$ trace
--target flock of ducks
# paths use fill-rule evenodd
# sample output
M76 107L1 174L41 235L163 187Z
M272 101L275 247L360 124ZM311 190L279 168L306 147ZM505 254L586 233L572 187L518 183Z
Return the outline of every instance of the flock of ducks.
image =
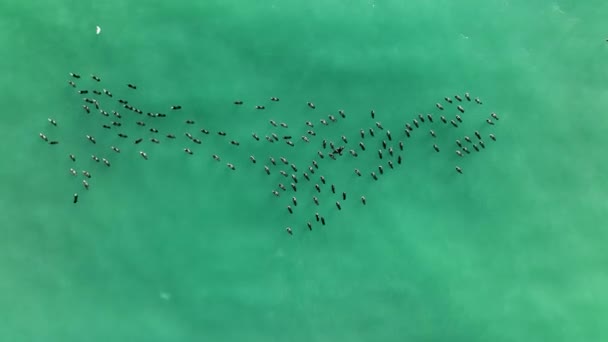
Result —
M472 153L479 153L487 147L482 134L477 130L455 140L455 150L439 145L437 138L439 129L458 129L466 118L465 105L482 105L482 100L467 93L446 97L435 105L437 113L417 114L413 120L403 123L403 128L393 131L385 128L377 118L374 110L368 111L373 124L351 136L342 135L335 142L317 133L322 131L319 127L334 125L348 117L343 109L319 118L317 122L303 120L302 135L294 136L277 132L291 132L289 124L270 119L268 123L272 132L264 137L253 131L248 140L261 144L283 144L288 149L300 144L310 144L319 146L309 165L296 165L284 156L257 158L252 153L246 162L251 163L270 177L278 178L276 185L270 191L273 196L279 199L287 198L287 202L281 208L291 215L298 209L308 212L311 206L317 208L301 227L311 231L314 225L326 225L326 218L316 210L324 203L332 203L334 210L341 211L343 203L357 196L361 206L367 204L365 195L350 196L345 189L340 189L326 176L322 174L321 160L330 159L336 161L345 158L358 158L364 154L375 154L376 164L370 169L364 169L364 165L353 170L357 177L369 177L377 182L389 169L394 169L402 165L405 142L415 134L424 134L428 136L430 153L443 153L444 149L453 151L459 157L463 158ZM184 120L184 132L164 132L159 119L166 118L168 114L159 112L146 112L123 98L115 97L111 91L101 86L103 80L97 75L90 76L96 86L81 90L78 85L82 75L70 73L69 86L76 89L77 95L84 95L82 106L83 116L103 116L101 126L107 135L114 135L113 140L100 137L99 141L112 140L116 142L107 146L107 154L103 156L93 154L89 157L102 167L111 167L111 155L121 153L121 145L134 144L142 147L137 153L143 161L151 158L141 144L145 139L154 144L159 144L164 140L187 139L182 148L185 156L195 156L195 145L201 145L203 135L217 135L236 148L242 144L225 131L212 132L204 128L198 128L193 118ZM74 165L68 172L75 177L82 177L81 181L84 191L89 190L92 172L87 170L77 171ZM50 133L39 133L40 139L50 145L60 144L58 140L48 138L59 125L55 119L48 118ZM489 129L499 122L499 116L492 112L484 119ZM97 138L91 134L85 134L82 138L84 143L98 144ZM240 163L236 161L224 161L228 170L235 171ZM305 106L316 115L318 111L314 102L305 102ZM122 112L104 107L102 103L114 103ZM174 103L167 111L181 111L183 106ZM129 82L125 87L130 91L136 91L139 87ZM71 153L66 157L74 163L81 157ZM222 157L216 154L210 154L213 160L222 164ZM253 105L254 110L264 111L267 105ZM233 106L245 106L244 100L234 100ZM456 173L461 174L465 171L458 165L453 165ZM288 225L284 230L292 236L295 229ZM279 97L270 97L270 104L280 102ZM496 137L492 132L486 136L492 141L496 141ZM78 193L73 193L73 202L77 204L79 197ZM141 128L134 134L134 125Z

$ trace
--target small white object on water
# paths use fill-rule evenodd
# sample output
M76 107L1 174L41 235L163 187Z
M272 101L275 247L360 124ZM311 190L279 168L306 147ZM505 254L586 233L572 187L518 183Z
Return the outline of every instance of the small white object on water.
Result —
M101 30L100 26L96 26L96 34L99 35L101 31Z

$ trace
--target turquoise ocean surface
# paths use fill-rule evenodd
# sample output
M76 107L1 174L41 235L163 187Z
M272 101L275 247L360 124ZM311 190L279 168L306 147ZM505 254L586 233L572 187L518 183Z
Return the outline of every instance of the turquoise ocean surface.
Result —
M608 140L608 2L600 0L538 1L510 0L360 0L50 1L0 1L0 118L0 342L161 341L518 341L608 341ZM320 144L323 139L347 148L333 161ZM421 114L434 114L407 138L403 129ZM465 135L478 145L475 130L481 133L486 148L475 152ZM457 156L456 138L467 144L470 153ZM81 98L97 98L103 114ZM117 99L125 99L143 114L124 108ZM456 129L448 122L458 114L464 119ZM290 187L292 173L298 177L296 194ZM295 146L285 145L283 135L291 135ZM51 145L39 138L40 133L59 144ZM282 157L299 169L295 172L278 158ZM148 117L147 112L168 114L163 118ZM107 158L110 168L90 157ZM106 88L113 96L92 93ZM315 220L316 211L326 222L325 226ZM314 158L320 168L308 170ZM203 141L197 145L185 133Z

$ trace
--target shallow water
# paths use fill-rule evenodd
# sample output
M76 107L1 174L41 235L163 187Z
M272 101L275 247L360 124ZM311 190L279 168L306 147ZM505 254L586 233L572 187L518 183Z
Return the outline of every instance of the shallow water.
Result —
M0 339L10 341L197 341L339 341L602 341L608 308L606 261L607 162L604 156L607 105L608 35L603 24L608 5L601 1L526 2L522 1L363 1L346 4L336 1L243 3L235 1L177 2L150 2L143 6L117 1L43 4L23 2L0 3L0 45L6 47L0 65L4 112L2 116L0 238ZM133 145L138 126L123 127L131 136L115 156L107 145L122 143L100 126L103 116L83 114L81 97L67 84L69 71L79 73L83 90L96 86L89 74L101 76L101 86L149 111L173 115L156 127L177 134L175 143ZM320 195L326 226L314 222L314 207L303 198L315 193L298 182L298 208L292 216L284 209L292 195L285 193L278 200L271 193L282 176L267 177L262 168L269 155L286 157L303 171L313 157L320 163L319 172L349 194L338 212L326 191ZM405 142L404 163L374 182L368 174L378 165L375 146L355 160L346 151L339 161L320 160L315 153L323 136L338 143L343 133L356 148L359 129L373 127L376 120L382 125ZM482 99L483 105L468 104L461 133L441 127L435 103L465 92ZM428 130L405 141L402 124L426 112L434 113L441 153L434 153ZM453 140L478 129L497 136L496 143L485 137L487 149L459 159ZM286 123L297 147L266 143L264 135L282 131L267 124L269 119ZM66 157L71 152L77 156L76 170L91 170L90 191L67 171L75 165ZM306 119L315 122L316 147L300 142ZM195 134L204 144L186 144L184 119L196 119ZM111 169L90 160L90 153L111 158ZM226 139L197 132L200 127L228 132ZM333 113L339 121L322 128L318 120ZM37 137L40 131L61 143L50 147ZM501 116L492 128L483 122L491 111ZM151 156L146 162L136 153L142 148ZM352 169L360 164L364 176L358 179ZM99 143L92 145L83 135L95 135ZM453 170L456 162L465 170L461 176ZM183 147L192 147L194 156L183 154ZM315 224L312 233L304 225L309 219ZM262 137L258 144L250 137L253 131ZM74 191L80 194L78 204L71 203ZM219 164L210 157L214 152L223 158ZM167 109L176 104L184 106L180 112ZM58 127L49 126L47 117L56 119ZM225 167L226 161L235 163L235 172ZM233 138L242 144L236 148L227 142ZM254 166L247 158L253 153L258 161ZM285 226L293 227L294 235L285 234ZM338 109L345 109L346 119L339 118ZM366 207L357 199L365 194ZM244 106L231 104L241 98Z

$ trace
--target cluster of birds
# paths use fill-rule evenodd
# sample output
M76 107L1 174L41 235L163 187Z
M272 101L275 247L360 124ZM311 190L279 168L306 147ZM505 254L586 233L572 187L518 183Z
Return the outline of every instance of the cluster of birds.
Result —
M256 132L252 132L250 139L257 143L282 144L288 149L300 144L317 145L315 155L308 165L297 165L283 156L269 156L259 163L255 155L250 155L248 161L240 161L251 163L271 177L279 177L276 186L269 191L278 199L287 198L287 202L280 208L292 216L300 203L301 210L306 211L315 206L314 214L301 225L304 229L313 230L313 224L326 225L326 219L317 209L328 203L338 211L342 211L342 203L353 197L344 189L340 189L327 177L322 175L321 160L330 159L334 161L345 158L357 158L364 154L377 154L377 163L372 169L354 168L353 173L359 177L370 177L376 182L385 174L385 168L394 169L401 165L405 142L415 134L420 134L425 130L433 149L437 154L442 151L437 141L437 130L442 128L446 130L459 128L464 121L465 111L464 105L482 105L482 101L466 93L462 96L446 97L435 105L437 113L418 114L411 122L404 122L403 128L393 132L383 127L374 110L369 111L373 124L349 137L343 135L335 142L316 132L322 132L319 127L334 125L348 118L344 110L337 110L335 114L319 117L318 122L304 121L301 136L291 135L290 124L269 120L271 132L263 137ZM134 124L146 128L147 140L154 144L160 144L162 139L176 140L184 135L189 145L182 147L185 155L195 155L194 144L199 145L203 142L192 134L196 123L194 119L185 119L185 132L164 132L152 126L162 127L157 120L168 117L166 113L156 112L145 112L124 98L115 98L111 91L102 87L92 87L88 89L77 89L76 94L84 95L82 107L83 115L89 116L100 115L104 117L103 129L112 135L114 143L107 146L107 155L101 156L93 154L89 157L103 167L111 167L111 153L121 153L120 147L126 144L138 145L144 141L142 130L134 137L127 125L133 125L132 119L116 110L106 110L102 103L111 103L137 115ZM476 130L455 140L456 156L463 157L469 154L481 152L487 146L481 133ZM205 135L215 134L235 146L242 145L225 131L211 132L203 127L195 129ZM91 172L86 170L77 171L73 166L69 171L75 177L82 175L82 186L86 191L90 188ZM492 111L485 120L487 127L493 127L500 117ZM70 72L69 86L77 88L81 75ZM90 133L82 136L83 141L97 145L97 138ZM50 145L57 145L60 141L48 139L47 134L40 132L40 138ZM224 164L230 170L235 171L239 162L228 161ZM140 158L148 161L148 154L142 147L138 152ZM91 74L92 83L101 85L101 77ZM313 102L305 102L308 110L318 112ZM171 105L168 111L181 111L182 105ZM55 119L49 117L48 121L52 128L59 126ZM364 195L358 194L361 205L366 205L367 201ZM73 152L67 156L74 164L78 159ZM223 158L216 154L210 154L214 161L221 162ZM137 91L137 86L130 83L125 86L131 91ZM253 110L265 110L267 105L255 105ZM287 226L285 230L289 235L294 235L294 228ZM270 103L280 103L279 97L270 97ZM243 106L245 101L235 100L233 106ZM455 172L463 174L462 167L454 165ZM79 193L73 193L73 202L78 203ZM327 200L320 194L329 194L335 198ZM492 141L496 141L496 136L492 133L487 135Z

